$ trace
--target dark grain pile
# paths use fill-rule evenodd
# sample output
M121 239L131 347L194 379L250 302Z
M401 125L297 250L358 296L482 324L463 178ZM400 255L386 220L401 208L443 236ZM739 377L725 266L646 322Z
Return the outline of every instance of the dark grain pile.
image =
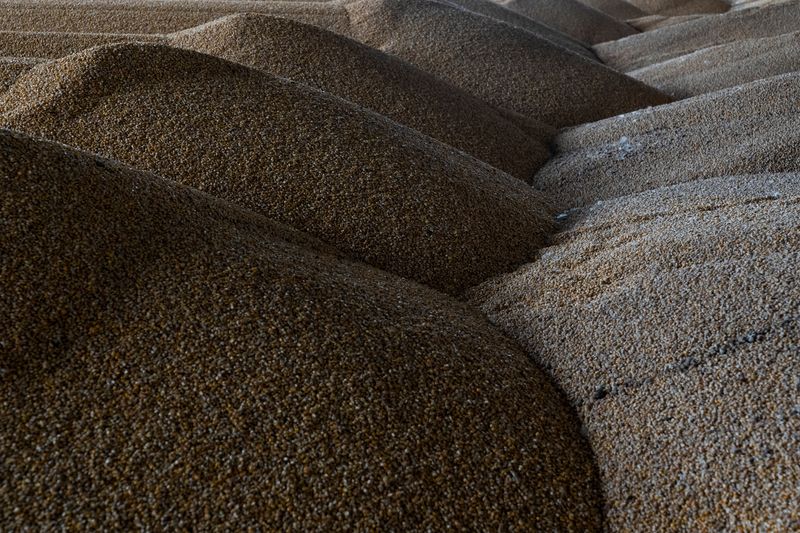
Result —
M175 34L168 42L172 45L209 54L257 68L278 76L298 81L343 98L453 146L519 178L530 181L534 173L550 156L547 146L554 133L549 126L541 124L514 125L498 110L478 99L398 59L346 38L318 28L286 19L254 14L228 16L197 28Z
M406 280L322 253L314 240L202 193L68 149L3 132L0 136L0 326L3 332L0 356L1 457L0 501L2 529L151 530L219 529L316 530L371 529L492 529L531 527L552 530L599 528L600 509L589 452L557 389L520 351L466 306Z
M308 232L373 265L453 293L531 258L551 228L551 215L541 195L521 181L434 140L345 101L281 78L207 55L161 45L121 44L96 48L37 67L23 75L0 99L0 124L97 153L187 184Z

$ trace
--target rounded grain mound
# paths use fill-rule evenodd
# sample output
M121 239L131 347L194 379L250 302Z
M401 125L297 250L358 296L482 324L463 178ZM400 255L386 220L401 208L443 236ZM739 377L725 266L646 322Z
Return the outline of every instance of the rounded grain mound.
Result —
M547 147L554 133L548 125L539 125L539 136L532 136L502 116L500 112L482 101L398 59L328 31L286 19L254 14L231 15L199 27L175 34L168 44L220 57L303 83L353 102L455 147L519 178L530 181L534 172L551 156Z
M68 149L2 132L0 136L0 215L4 223L0 244L0 326L5 333L0 358L0 405L4 406L0 448L4 471L0 484L3 530L46 525L56 529L385 529L506 529L525 526L546 529L599 529L599 504L589 452L579 434L577 421L541 371L467 306L414 283L315 251L313 240L202 193Z
M566 229L536 262L479 286L470 296L502 330L522 343L553 374L579 411L601 471L611 531L711 531L736 530L795 531L800 525L797 491L800 481L797 459L800 446L800 253L800 174L716 178L652 191L607 202L573 214Z
M136 34L104 33L78 33L1 31L0 36L0 56L8 56L46 58L59 58L92 47L107 44L129 41L160 41L160 36Z
M592 44L619 39L637 33L636 29L577 0L499 0L500 5L553 28L586 44Z
M422 0L360 0L346 4L350 17L349 36L368 45L399 57L493 104L558 127L586 122L669 101L667 97L658 91L595 62L573 53L521 29L444 4Z
M708 48L670 60L630 72L629 75L659 89L676 98L682 98L707 93L777 75L800 70L800 32L793 32L775 37L743 40Z
M557 153L536 175L533 182L535 187L553 196L558 209L587 205L592 202L682 182L718 176L765 172L800 172L800 116L797 112L797 103L800 98L800 74L787 74L662 106L566 130L556 138L555 149Z
M679 16L697 14L714 14L727 12L731 7L729 0L628 0L630 3L648 13L669 16Z
M540 195L524 183L454 149L343 100L287 80L203 54L153 44L121 44L93 49L33 68L0 98L0 124L98 153L214 194L310 233L371 264L453 293L531 258L550 230L551 215Z

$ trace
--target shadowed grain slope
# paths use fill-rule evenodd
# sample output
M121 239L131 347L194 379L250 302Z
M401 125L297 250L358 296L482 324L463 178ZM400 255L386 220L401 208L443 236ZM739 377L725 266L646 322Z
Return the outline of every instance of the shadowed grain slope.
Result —
M335 529L506 529L523 524L548 530L599 529L599 506L591 461L574 416L542 372L471 309L434 291L368 267L343 261L295 244L314 241L231 205L159 178L58 146L2 132L0 136L0 220L0 327L4 333L0 364L0 405L4 406L0 444L4 473L0 481L3 529L35 528L45 524L56 529Z
M647 13L625 0L580 0L580 2L603 13L619 20L623 20L632 19L645 16Z
M622 71L630 71L680 56L704 48L740 40L773 36L800 30L800 2L794 1L762 8L730 12L718 15L711 15L690 20L683 23L662 28L612 42L594 46L595 53L607 64Z
M549 232L551 218L539 194L524 183L469 156L353 104L302 85L214 57L160 45L122 44L93 49L33 68L0 98L0 122L10 127L95 152L209 192L313 234L366 262L453 293L530 258Z
M0 92L4 91L10 87L14 83L18 76L42 61L36 58L4 57L0 57Z
M497 110L480 100L398 59L346 38L315 27L285 19L253 14L229 16L197 28L176 34L169 41L171 45L217 56L300 82L338 96L381 114L468 153L519 178L530 181L534 173L549 157L548 144L554 133L548 126L540 125L541 134L534 137L503 118Z
M800 522L797 494L800 478L797 461L800 444L799 384L800 357L800 174L729 177L689 183L610 201L573 214L567 228L536 262L483 284L471 296L498 326L522 343L554 375L579 410L603 478L610 530L651 531L795 530Z
M637 33L635 29L620 21L576 0L499 0L501 5L511 10L551 27L584 43L593 44L617 39Z
M781 74L800 71L800 31L773 37L738 41L705 49L631 72L630 75L677 98L681 98L710 92Z
M556 126L576 124L666 102L667 98L656 90L517 28L443 4L421 0L361 0L347 4L350 20L348 35L368 45L397 56L491 103Z
M560 208L586 205L596 201L672 184L717 176L764 172L785 172L800 171L800 118L797 103L800 98L800 74L787 74L663 106L565 130L557 139L554 148L557 154L534 176L534 186L552 195Z
M523 29L572 51L596 60L594 54L589 50L588 45L568 35L500 5L491 0L436 0L437 2L459 6L468 10ZM346 3L353 0L341 0Z

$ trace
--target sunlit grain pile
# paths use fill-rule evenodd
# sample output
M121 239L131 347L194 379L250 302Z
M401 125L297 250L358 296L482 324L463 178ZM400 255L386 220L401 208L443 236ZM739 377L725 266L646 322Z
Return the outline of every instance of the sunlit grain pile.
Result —
M760 172L783 172L800 170L800 115L797 110L800 97L800 73L793 73L762 80L668 105L632 113L564 131L556 140L556 154L534 178L535 186L553 194L559 207L563 209L666 185L717 176Z
M715 178L625 197L573 213L554 246L545 250L537 261L509 275L491 280L474 291L472 298L495 323L529 350L553 375L579 409L603 477L609 524L615 530L704 531L734 530L744 524L758 524L769 530L788 531L800 526L798 452L800 445L800 274L800 175L793 174Z
M692 531L800 531L800 62L800 0L8 0L0 3L0 443L0 531Z

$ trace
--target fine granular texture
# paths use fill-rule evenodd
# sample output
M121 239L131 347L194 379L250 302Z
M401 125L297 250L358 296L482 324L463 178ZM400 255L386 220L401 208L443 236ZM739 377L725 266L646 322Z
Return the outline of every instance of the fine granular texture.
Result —
M36 67L22 76L0 99L0 124L97 153L187 184L308 232L373 265L453 293L531 258L551 229L551 214L541 194L514 178L452 148L338 98L245 66L186 50L151 44L122 44L96 48Z
M509 121L498 110L478 99L398 59L346 38L318 28L286 19L254 14L228 16L196 28L176 34L169 39L170 45L217 56L303 83L353 102L446 143L528 182L534 173L550 156L547 146L554 134L551 128L543 124L539 126L540 134L534 136Z
M599 529L600 508L590 456L573 415L543 372L466 305L409 281L322 253L316 241L227 203L148 174L133 172L115 163L3 131L0 135L0 328L4 331L0 356L0 405L2 409L0 503L3 530L32 528L97 530L214 529L320 530L457 528L495 530L533 527L546 530Z
M781 172L800 171L800 129L797 103L800 98L800 74L795 73L775 77L662 106L566 130L555 140L556 155L535 176L533 185L553 196L557 208L562 210L649 189L703 178L759 172Z
M648 13L669 16L679 16L695 14L710 14L727 12L731 7L729 0L627 0L633 5Z
M13 57L0 57L0 92L4 91L10 87L15 81L19 75L25 72L42 61L35 58Z
M583 43L592 44L619 39L637 33L635 29L620 21L577 0L498 0L501 5L509 9L553 28Z
M626 20L642 17L647 15L647 13L625 0L579 0L584 4L619 20Z
M758 39L747 39L726 44L702 49L696 52L630 72L629 75L659 89L676 98L683 98L744 84L756 80L800 70L800 31Z
M347 35L368 45L399 57L493 104L558 127L590 121L670 101L665 95L648 86L518 28L447 5L423 0L357 0L347 4L350 22Z
M59 58L92 47L107 44L130 41L148 42L162 40L159 36L140 34L96 33L27 32L6 32L0 31L0 56L17 57L50 58Z
M716 531L741 529L794 532L800 525L798 453L800 449L800 245L800 176L792 174L730 177L687 183L602 203L572 213L552 247L543 250L538 260L511 274L488 281L472 292L470 297L507 334L518 340L555 378L578 409L600 468L605 494L609 529L620 531Z
M773 36L800 30L800 2L789 1L756 9L733 11L722 14L699 17L681 24L673 25L611 42L596 45L594 49L598 56L608 65L621 71L630 71L680 56L707 47L747 39Z

